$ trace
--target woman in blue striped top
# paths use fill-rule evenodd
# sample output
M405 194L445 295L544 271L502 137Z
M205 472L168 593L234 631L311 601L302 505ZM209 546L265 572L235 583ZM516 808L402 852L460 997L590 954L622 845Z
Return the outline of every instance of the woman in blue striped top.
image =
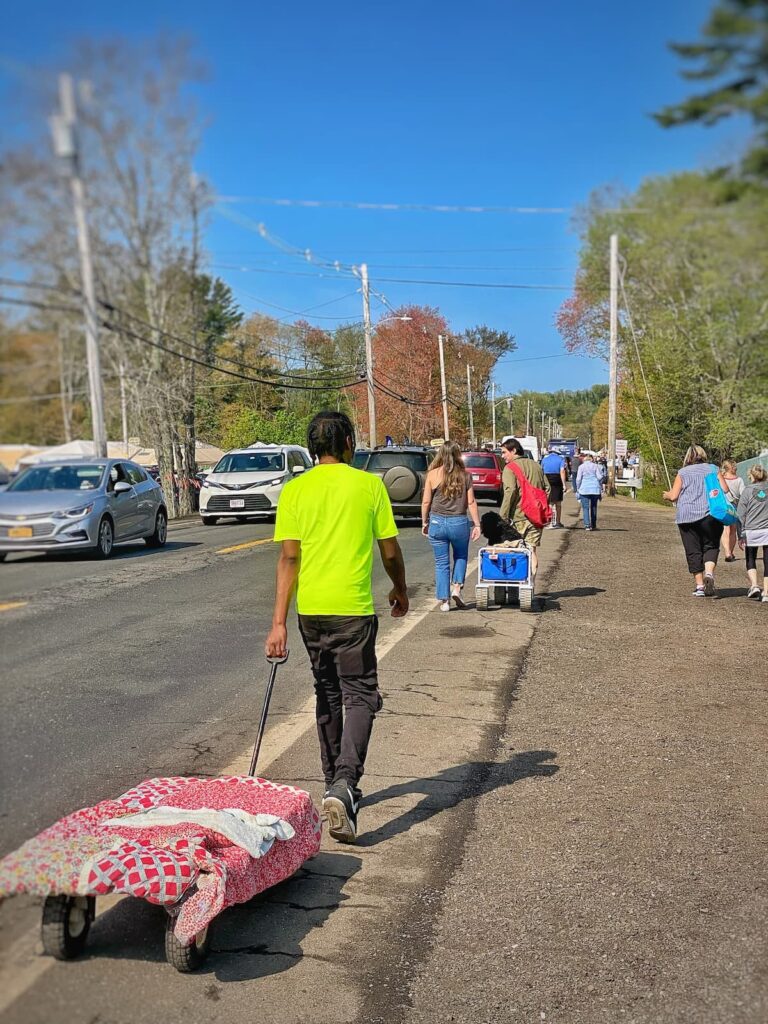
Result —
M709 462L706 451L698 445L688 447L683 463L670 490L664 492L663 497L676 503L676 519L685 552L689 570L695 579L694 597L715 596L714 574L724 525L709 514L709 504L705 480L708 474L717 472L720 487L726 495L729 489L721 471Z

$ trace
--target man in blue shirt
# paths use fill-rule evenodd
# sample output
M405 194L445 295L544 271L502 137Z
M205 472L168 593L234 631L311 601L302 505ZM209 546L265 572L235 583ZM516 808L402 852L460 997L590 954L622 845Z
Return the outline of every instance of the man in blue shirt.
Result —
M550 497L550 504L553 509L553 516L548 528L553 529L562 528L561 519L561 513L564 488L567 479L565 458L555 451L549 451L542 460L541 467L550 485L551 490Z

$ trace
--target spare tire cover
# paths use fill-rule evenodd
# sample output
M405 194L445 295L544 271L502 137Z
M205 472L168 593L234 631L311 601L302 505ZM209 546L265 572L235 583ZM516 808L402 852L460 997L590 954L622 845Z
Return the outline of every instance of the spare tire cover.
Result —
M411 501L418 493L420 489L420 480L418 474L407 466L389 468L382 479L391 501L401 503Z

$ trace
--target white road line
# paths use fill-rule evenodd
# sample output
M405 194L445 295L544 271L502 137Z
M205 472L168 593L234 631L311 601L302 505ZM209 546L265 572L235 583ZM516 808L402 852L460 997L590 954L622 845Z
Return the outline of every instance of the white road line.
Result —
M5 953L0 968L0 1014L27 991L46 971L55 965L56 960L40 953L39 928L26 931ZM263 775L275 761L308 731L315 726L314 707L315 701L313 695L304 705L267 733L264 739L258 769L259 774ZM435 608L435 597L425 599L403 619L397 622L377 644L377 655L379 662ZM222 775L245 774L248 770L252 751L250 747L223 769ZM107 912L126 896L108 896L97 899L97 918ZM467 578L471 576L476 569L476 562L469 564Z

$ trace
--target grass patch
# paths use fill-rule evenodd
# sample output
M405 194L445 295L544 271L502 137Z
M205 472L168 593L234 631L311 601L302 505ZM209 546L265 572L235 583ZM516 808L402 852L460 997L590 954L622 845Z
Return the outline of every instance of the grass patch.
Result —
M643 487L637 491L637 500L647 503L658 505L669 508L670 504L663 499L662 495L667 488L662 484L644 482Z

